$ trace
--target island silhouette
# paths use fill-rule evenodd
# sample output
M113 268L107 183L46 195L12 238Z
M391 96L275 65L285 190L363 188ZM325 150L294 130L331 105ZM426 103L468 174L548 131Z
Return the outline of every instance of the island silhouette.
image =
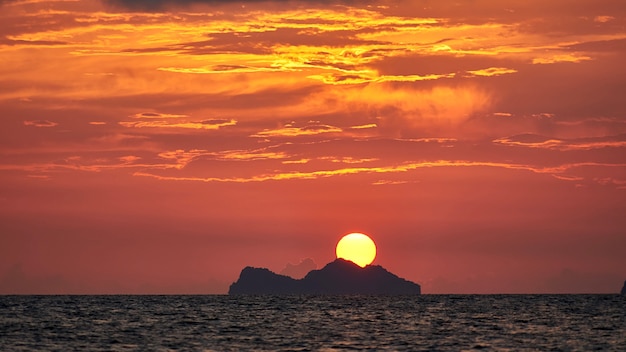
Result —
M277 274L265 268L244 267L237 281L232 284L229 289L229 295L238 295L275 294L279 295L290 294L355 294L378 295L419 295L421 291L421 285L401 278L378 265L369 265L362 268L353 262L338 258L321 269L310 271L303 279L296 279L283 275Z
M621 294L624 295L626 295L626 281L625 281L623 286L621 290Z

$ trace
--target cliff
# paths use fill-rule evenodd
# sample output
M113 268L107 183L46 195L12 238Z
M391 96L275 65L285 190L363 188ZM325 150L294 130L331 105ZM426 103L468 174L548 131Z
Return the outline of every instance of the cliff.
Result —
M341 259L337 259L321 269L311 271L303 278L298 280L282 275L276 274L267 269L247 267L243 269L238 280L231 285L229 291L229 295L244 294L363 294L386 295L414 295L422 293L419 285L394 275L379 265L372 265L362 268L352 262Z

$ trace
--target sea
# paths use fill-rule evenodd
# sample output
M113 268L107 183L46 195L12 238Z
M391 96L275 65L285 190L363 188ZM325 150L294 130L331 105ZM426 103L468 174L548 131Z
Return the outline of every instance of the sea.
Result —
M122 295L0 296L0 351L626 351L626 296L614 295L425 295L415 296L244 296L210 295Z

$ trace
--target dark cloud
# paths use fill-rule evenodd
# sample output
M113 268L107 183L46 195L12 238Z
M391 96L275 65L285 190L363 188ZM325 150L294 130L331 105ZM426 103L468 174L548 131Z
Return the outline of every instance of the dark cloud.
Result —
M10 46L19 45L42 45L46 46L59 45L66 45L67 43L68 42L58 41L50 41L32 40L34 41L28 40L15 40L4 37L5 38L0 38L0 45L6 45Z
M155 113L141 113L141 116L146 117L159 117L162 115Z
M198 55L202 55L227 52L238 52L258 54L265 54L272 53L274 44L278 43L285 45L331 46L336 47L351 45L382 44L382 42L359 39L355 36L356 32L341 31L302 33L302 30L298 28L279 28L274 30L269 30L261 32L251 32L242 37L238 32L220 33L211 33L210 39L203 41L181 43L174 47L169 48L169 50L176 50ZM310 62L308 64L316 65L315 64L325 65L328 63L322 62L318 63ZM365 55L374 55L379 53L366 52ZM284 21L285 24L290 22Z
M1 14L2 20L0 24L0 31L2 35L0 44L9 45L23 44L40 45L56 45L67 44L62 41L19 40L10 38L26 33L41 32L51 32L71 28L88 26L85 22L80 22L86 17L72 13L53 13L45 15L45 20L40 16L36 15L28 16L22 16L16 11L9 11Z
M230 123L233 121L230 119L208 119L206 120L200 121L201 124L214 125L218 125Z
M446 0L436 1L430 0L414 0L410 1L397 1L385 11L389 15L449 18L451 24L461 23L472 24L490 22L513 23L525 22L533 19L557 16L558 21L535 21L533 26L527 29L532 30L538 30L535 26L544 26L555 29L562 26L558 23L563 23L578 19L583 22L585 17L592 19L596 16L610 15L619 18L623 17L626 9L621 0L581 0L573 3L569 0L555 0L551 1L537 0L509 0L505 1L495 0L452 1Z
M103 0L104 3L115 7L119 7L132 10L159 11L167 8L178 7L183 7L192 5L203 4L217 6L221 5L238 4L244 5L247 4L270 3L295 3L318 4L331 4L336 3L349 4L354 3L358 4L369 3L369 1L343 0L302 0L298 1L290 0L274 0L270 1L266 0Z
M609 52L626 53L626 39L612 39L614 40L609 40L593 41L574 44L567 46L567 48L573 51L601 52Z

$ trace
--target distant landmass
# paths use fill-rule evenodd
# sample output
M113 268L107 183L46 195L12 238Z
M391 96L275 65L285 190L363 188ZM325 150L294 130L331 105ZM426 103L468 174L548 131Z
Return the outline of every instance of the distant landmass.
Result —
M362 268L350 261L342 259L337 259L319 270L312 270L304 278L297 280L287 276L277 274L265 268L246 267L241 271L239 279L230 286L229 295L248 294L364 294L387 295L418 295L422 292L420 285L401 278L389 272L381 266L371 265Z
M621 294L624 295L626 295L626 281L625 281L623 286L621 290Z

